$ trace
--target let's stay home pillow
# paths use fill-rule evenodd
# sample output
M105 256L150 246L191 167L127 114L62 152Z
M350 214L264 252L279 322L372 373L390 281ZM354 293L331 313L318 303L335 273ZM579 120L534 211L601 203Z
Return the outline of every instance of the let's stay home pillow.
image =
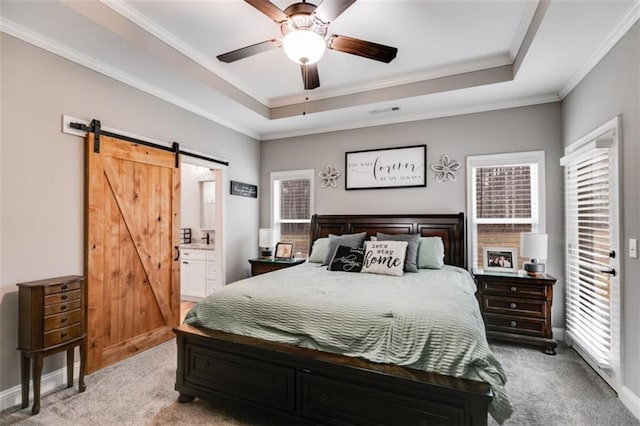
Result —
M365 251L363 265L361 272L397 276L402 276L405 259L406 251L408 243L405 241L367 241L365 244Z

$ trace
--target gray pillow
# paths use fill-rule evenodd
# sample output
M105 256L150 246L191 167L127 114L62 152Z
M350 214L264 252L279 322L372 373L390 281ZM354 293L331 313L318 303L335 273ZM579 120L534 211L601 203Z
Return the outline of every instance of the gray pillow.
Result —
M437 269L441 269L444 265L444 245L441 237L421 237L419 242L418 253L418 268Z
M326 257L329 246L329 238L318 238L314 243L312 248L311 253L308 259L309 262L318 263L323 262Z
M327 254L324 261L321 265L329 265L329 264L334 256L338 246L346 246L352 248L356 248L363 247L364 241L366 237L366 231L361 233L353 234L345 234L340 236L329 234L329 244Z
M409 272L418 272L418 266L417 262L418 252L418 246L420 238L419 234L386 234L377 232L377 241L404 241L408 242L404 264L404 271Z

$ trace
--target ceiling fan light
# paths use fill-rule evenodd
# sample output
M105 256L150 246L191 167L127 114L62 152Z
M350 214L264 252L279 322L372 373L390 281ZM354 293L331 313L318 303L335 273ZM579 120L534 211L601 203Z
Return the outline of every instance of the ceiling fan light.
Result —
M324 38L316 32L305 30L297 30L286 33L282 41L284 50L287 56L293 61L297 63L306 65L315 63L322 57L326 48L326 44Z

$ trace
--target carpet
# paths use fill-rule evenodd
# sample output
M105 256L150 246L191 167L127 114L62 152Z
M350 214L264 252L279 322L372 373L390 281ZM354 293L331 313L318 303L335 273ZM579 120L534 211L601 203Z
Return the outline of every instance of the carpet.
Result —
M77 392L77 388L65 389L42 396L40 415L30 416L30 408L10 410L0 414L0 425L135 425L208 425L231 426L282 424L278 420L244 410L240 412L198 399L190 403L182 404L176 402L177 394L174 389L176 360L176 343L171 340L86 377L87 390L81 394ZM572 349L560 343L557 356L549 356L533 348L492 343L492 349L505 368L508 378L507 391L515 408L514 415L504 424L513 425L640 426L640 421L631 414L608 386ZM490 418L489 425L498 424Z

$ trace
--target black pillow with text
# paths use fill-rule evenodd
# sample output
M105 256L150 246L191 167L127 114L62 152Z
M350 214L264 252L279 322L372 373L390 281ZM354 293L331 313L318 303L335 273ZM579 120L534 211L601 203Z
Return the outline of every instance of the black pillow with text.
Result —
M364 248L353 248L345 246L338 246L332 259L329 266L329 270L333 271L354 272L360 272L362 268L364 256Z

